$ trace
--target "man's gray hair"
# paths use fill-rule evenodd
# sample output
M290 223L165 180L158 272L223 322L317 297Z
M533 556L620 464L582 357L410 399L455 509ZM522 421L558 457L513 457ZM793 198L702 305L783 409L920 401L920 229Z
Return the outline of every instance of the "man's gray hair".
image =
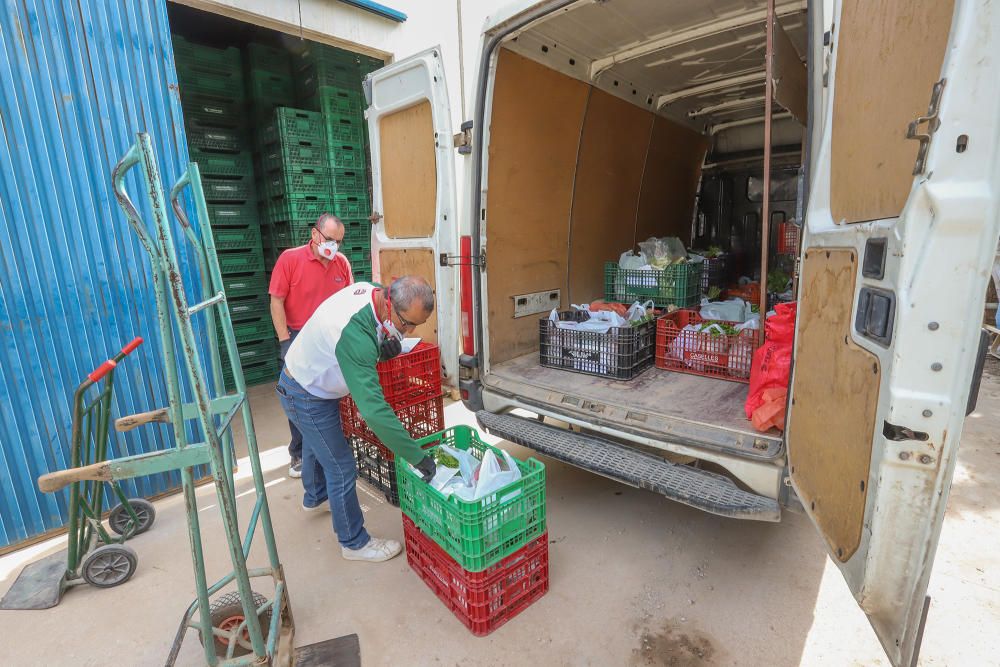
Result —
M335 222L338 228L345 227L343 221L335 215L331 213L325 212L319 216L315 224L316 229L322 234L324 225L329 221Z
M429 314L433 312L435 303L434 293L429 283L423 278L416 276L403 276L393 281L390 286L389 293L393 305L399 312L405 312L416 302L421 303L425 312Z

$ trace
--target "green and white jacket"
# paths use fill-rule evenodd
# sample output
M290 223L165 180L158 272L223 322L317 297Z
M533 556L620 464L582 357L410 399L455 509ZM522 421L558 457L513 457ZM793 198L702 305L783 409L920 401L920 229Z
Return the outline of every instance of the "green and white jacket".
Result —
M374 311L373 294L379 286L368 283L356 283L341 290L324 301L300 330L285 357L286 372L310 394L322 399L340 399L350 394L357 405L360 413L376 436L395 454L414 464L421 460L424 454L410 436L386 401L380 385L376 368L380 353L379 325Z

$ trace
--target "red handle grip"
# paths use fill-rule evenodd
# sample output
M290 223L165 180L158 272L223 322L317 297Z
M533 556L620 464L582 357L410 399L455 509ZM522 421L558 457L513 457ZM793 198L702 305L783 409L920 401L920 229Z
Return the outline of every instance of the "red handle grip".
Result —
M114 360L109 359L103 363L96 369L87 376L90 381L94 383L98 382L101 379L109 372L115 368L117 364Z
M137 336L130 342L126 346L121 349L121 354L125 355L129 354L139 347L144 341L142 337Z

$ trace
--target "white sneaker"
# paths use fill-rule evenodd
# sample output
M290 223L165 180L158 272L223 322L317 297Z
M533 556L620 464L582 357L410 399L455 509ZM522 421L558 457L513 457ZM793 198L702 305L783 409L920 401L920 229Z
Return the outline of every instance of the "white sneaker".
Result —
M374 562L383 562L391 559L399 554L402 550L401 544L397 541L389 539L382 539L372 537L366 545L358 549L349 549L342 546L342 555L344 559L350 560Z
M289 478L301 478L302 474L302 458L292 457L290 463L288 474Z
M305 504L305 501L303 501L302 506L303 511L308 512L315 512L325 510L329 512L330 508L328 499L325 499L318 504L314 506L309 506Z

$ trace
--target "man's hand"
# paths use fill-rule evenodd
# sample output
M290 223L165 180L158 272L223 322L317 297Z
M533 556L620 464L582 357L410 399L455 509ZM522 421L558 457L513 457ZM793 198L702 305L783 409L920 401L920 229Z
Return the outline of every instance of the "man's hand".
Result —
M279 341L279 359L283 362L292 342L291 338L286 338L286 339Z
M423 481L426 482L430 482L433 478L436 472L436 465L432 456L428 455L423 458L419 463L414 466L416 470L420 473Z

